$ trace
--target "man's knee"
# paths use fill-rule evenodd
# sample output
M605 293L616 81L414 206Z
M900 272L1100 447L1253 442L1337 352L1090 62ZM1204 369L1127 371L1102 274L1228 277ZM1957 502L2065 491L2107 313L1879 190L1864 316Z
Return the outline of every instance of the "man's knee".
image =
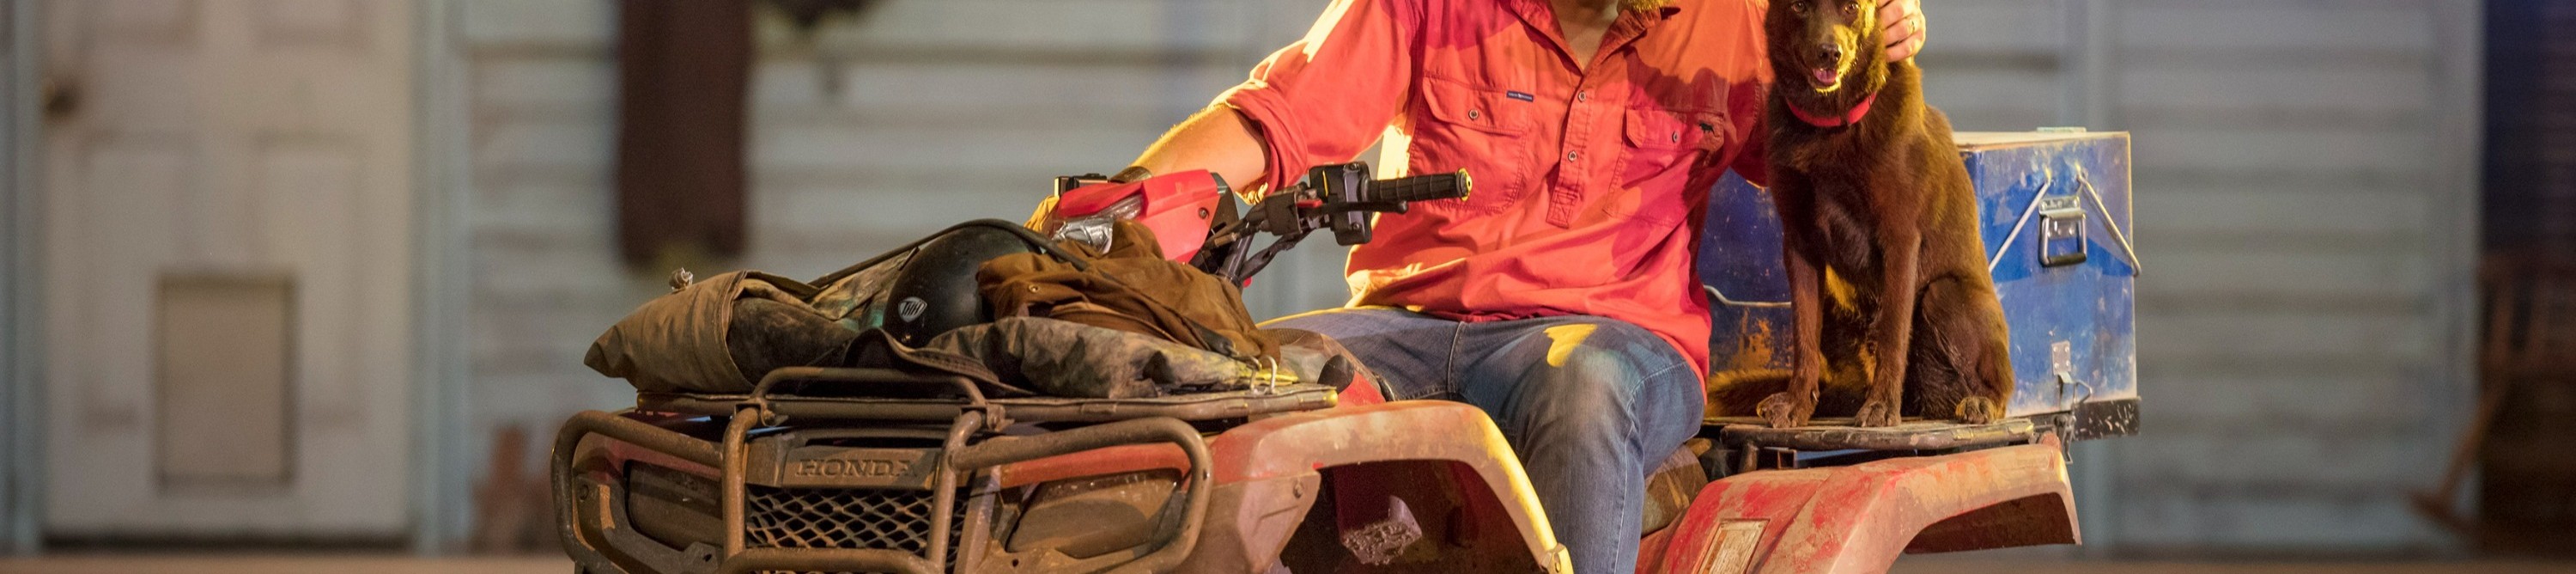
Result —
M1658 336L1636 325L1616 320L1599 319L1553 326L1545 329L1549 347L1544 358L1552 378L1564 380L1565 384L1583 387L1606 386L1613 389L1632 390L1643 384L1644 380L1687 363Z
M1550 328L1549 351L1544 365L1533 365L1531 374L1542 379L1527 382L1525 399L1538 406L1533 422L1560 432L1594 435L1593 440L1612 441L1648 449L1667 449L1684 438L1697 419L1700 388L1688 361L1657 335L1633 324L1608 320L1564 324Z
M1586 322L1556 325L1545 330L1547 349L1540 365L1530 365L1527 374L1533 378L1523 387L1543 418L1554 420L1560 428L1567 426L1595 427L1608 432L1626 432L1635 423L1639 398L1650 376L1671 366L1673 360L1646 351L1655 349L1638 343L1662 345L1650 332L1620 321Z
M1580 347L1567 352L1562 361L1553 361L1547 369L1551 387L1581 394L1616 395L1629 395L1644 382L1644 366L1632 358L1616 351L1594 347Z

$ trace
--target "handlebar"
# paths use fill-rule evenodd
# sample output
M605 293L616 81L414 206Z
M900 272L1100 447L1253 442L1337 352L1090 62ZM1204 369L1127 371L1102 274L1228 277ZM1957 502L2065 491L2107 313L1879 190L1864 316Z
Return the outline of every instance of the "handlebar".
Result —
M1465 199L1472 193L1472 180L1464 168L1454 172L1403 177L1374 181L1363 187L1359 195L1360 201L1371 203L1425 201L1443 199Z
M1406 214L1411 202L1464 198L1472 192L1472 181L1466 170L1378 180L1364 161L1316 166L1310 169L1300 183L1259 200L1239 220L1221 224L1211 232L1203 248L1191 262L1193 266L1242 286L1277 254L1318 230L1330 230L1338 244L1349 246L1371 241L1376 213ZM1274 236L1278 239L1267 247L1255 248L1249 243L1259 233Z
M1298 214L1331 228L1340 245L1357 245L1371 241L1373 225L1371 219L1373 213L1407 213L1409 201L1465 197L1472 183L1463 170L1453 173L1375 180L1368 165L1362 162L1314 166L1308 172L1301 191L1294 194L1301 206L1312 206L1312 212Z

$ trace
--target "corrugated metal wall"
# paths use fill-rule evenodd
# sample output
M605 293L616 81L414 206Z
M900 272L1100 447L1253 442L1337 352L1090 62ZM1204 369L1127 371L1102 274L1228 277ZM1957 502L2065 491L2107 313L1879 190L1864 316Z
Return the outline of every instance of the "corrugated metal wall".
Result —
M0 410L9 420L0 422L0 555L34 547L33 514L24 509L35 507L33 493L21 477L35 473L24 461L34 460L31 434L35 428L28 398L36 377L27 357L36 354L30 345L21 344L23 334L36 328L27 316L34 304L23 291L36 282L21 272L0 279ZM21 76L33 77L22 71L26 59L21 44L22 13L31 3L0 1L0 167L0 210L0 266L11 269L29 268L20 264L34 259L21 251L29 248L33 235L27 225L37 213L20 184L27 181L19 143L23 118L32 116L33 107L25 99Z
M2122 547L2340 550L2424 547L2438 540L2405 511L2402 492L2430 480L2467 387L2459 350L2472 167L2474 90L2454 84L2474 78L2474 2L2443 0L1939 0L1928 6L1937 36L1925 57L1930 97L1964 130L2017 130L2066 124L2135 131L2145 435L2083 447L2077 459L2089 535ZM1301 33L1323 4L1316 0L891 0L859 26L831 28L808 46L773 37L755 75L751 267L808 277L964 218L1022 216L1051 175L1116 170L1163 129L1239 78L1257 58ZM507 423L547 429L566 411L628 402L628 389L578 366L582 349L599 330L658 289L660 273L631 274L613 262L608 176L614 77L607 48L612 4L598 0L465 3L461 32L471 88L472 429ZM1340 303L1337 251L1318 243L1281 262L1250 295L1258 315Z
M2106 126L2135 131L2137 240L2145 265L2138 292L2146 435L2107 446L2118 495L2103 523L2120 546L2135 548L2275 547L2388 552L2440 542L2409 509L2403 493L2431 483L2470 389L2465 352L2469 269L2474 247L2475 4L2448 0L2128 0L2100 3L2110 63L2100 99Z

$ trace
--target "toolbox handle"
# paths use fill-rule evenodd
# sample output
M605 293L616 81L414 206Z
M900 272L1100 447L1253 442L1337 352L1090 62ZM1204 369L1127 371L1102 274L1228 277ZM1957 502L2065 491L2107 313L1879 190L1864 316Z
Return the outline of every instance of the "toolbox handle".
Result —
M2044 208L2039 212L2039 247L2037 251L2041 268L2047 268L2081 264L2088 260L2089 250L2086 234L2087 216L2076 196L2067 196L2063 198L2064 207ZM2045 198L2040 201L2044 205L2058 202Z

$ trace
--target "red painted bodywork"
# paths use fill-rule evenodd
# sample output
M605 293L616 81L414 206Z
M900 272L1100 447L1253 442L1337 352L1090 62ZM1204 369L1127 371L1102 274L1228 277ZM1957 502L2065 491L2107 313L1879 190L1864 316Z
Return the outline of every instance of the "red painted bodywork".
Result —
M1165 444L1114 447L1044 458L997 467L995 471L998 487L1009 488L1071 478L1156 469L1187 470L1187 459L1177 446ZM1346 408L1387 403L1372 381L1363 376L1358 378L1338 394L1336 405ZM1252 458L1270 455L1253 452L1259 448L1236 440L1232 444L1210 440L1211 455L1221 467L1240 466ZM1424 421L1435 424L1457 424L1454 420ZM1414 432L1437 432L1429 427ZM1221 436L1232 436L1236 432L1230 431ZM1364 458L1364 460L1387 460L1382 458ZM1325 412L1345 412L1336 408Z
M1211 477L1221 490L1233 484L1256 485L1315 480L1320 471L1394 461L1443 461L1450 471L1436 478L1417 475L1408 478L1451 482L1460 488L1482 491L1472 498L1499 502L1491 506L1465 508L1468 520L1497 527L1487 535L1512 538L1529 561L1548 571L1566 571L1565 551L1557 542L1522 469L1502 435L1480 409L1461 403L1441 401L1397 401L1287 414L1254 421L1208 439L1213 466ZM1296 505L1296 515L1241 511L1242 522L1258 521L1269 524L1242 524L1238 532L1226 532L1227 526L1211 526L1209 539L1240 535L1240 539L1202 540L1203 549L1245 548L1252 561L1209 564L1194 557L1184 571L1201 572L1200 566L1251 572L1264 571L1285 540L1306 502L1280 499L1276 489L1261 489L1240 499L1245 510ZM1369 496L1348 491L1343 496Z
M1133 182L1095 184L1063 192L1054 205L1051 217L1061 220L1083 217L1097 213L1131 197L1141 197L1143 203L1134 219L1153 231L1165 258L1186 263L1201 249L1211 227L1214 210L1228 192L1225 185L1212 173L1203 169L1162 175Z
M1170 444L1148 444L1111 447L1005 465L995 468L996 487L1011 488L1073 478L1107 475L1146 470L1163 469L1186 471L1189 465L1187 457L1178 446Z
M1355 406L1375 404L1386 402L1384 395L1373 381L1362 376L1357 378L1346 388L1338 394L1338 404L1345 406Z
M1686 515L1670 528L1649 538L1642 550L1639 573L1729 572L1854 574L1884 572L1901 553L1953 551L2080 542L2062 449L2053 438L2040 443L1937 456L1898 458L1840 467L1749 472L1713 482L1699 491ZM1747 524L1759 520L1760 538L1751 544L1747 561L1712 561L1727 523Z

